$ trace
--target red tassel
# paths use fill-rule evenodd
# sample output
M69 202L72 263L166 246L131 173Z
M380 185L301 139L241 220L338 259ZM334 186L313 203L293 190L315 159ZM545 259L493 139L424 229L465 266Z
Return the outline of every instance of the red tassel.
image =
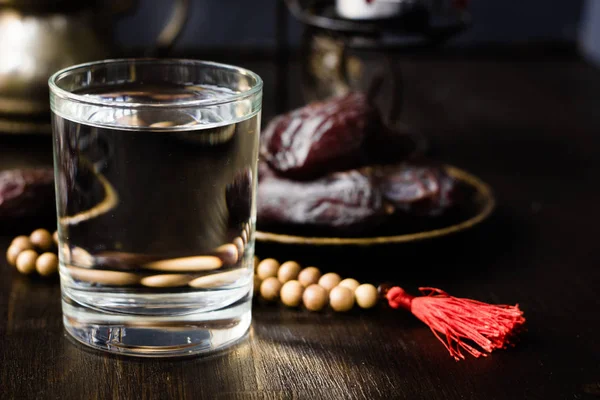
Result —
M464 359L461 349L476 357L484 356L496 349L505 348L518 328L524 324L525 320L523 313L518 306L500 305L492 305L468 299L453 297L441 290L433 288L419 288L424 296L416 297L407 294L401 287L393 287L385 294L389 304L392 308L403 308L411 312L418 318L430 327L432 331L456 360ZM473 343L476 347L462 341L467 340ZM441 337L440 333L446 336L446 341Z

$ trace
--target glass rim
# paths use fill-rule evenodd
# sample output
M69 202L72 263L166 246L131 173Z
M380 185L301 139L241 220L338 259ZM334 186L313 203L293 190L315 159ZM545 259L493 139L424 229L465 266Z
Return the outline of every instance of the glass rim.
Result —
M95 61L73 65L58 71L51 75L48 80L51 95L59 97L63 100L102 107L128 109L151 108L179 108L202 107L232 103L252 97L261 92L263 87L263 82L259 75L248 69L228 64L209 61L180 58L122 58L120 59L110 59ZM256 83L244 92L228 93L217 99L200 99L184 101L173 103L149 103L137 102L127 103L111 100L104 100L99 97L89 97L71 92L58 86L59 80L75 72L88 70L92 67L104 65L129 64L129 63L140 64L165 64L201 66L210 66L236 72L242 75L251 77Z

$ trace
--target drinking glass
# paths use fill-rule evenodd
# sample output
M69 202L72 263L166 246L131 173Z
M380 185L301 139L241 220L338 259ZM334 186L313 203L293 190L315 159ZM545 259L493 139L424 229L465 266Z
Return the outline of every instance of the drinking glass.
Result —
M258 146L263 81L254 72L233 66L193 60L126 59L101 61L74 66L58 72L49 79L53 129L60 270L64 327L73 337L84 344L110 352L142 356L177 356L210 352L229 346L245 336L251 321Z

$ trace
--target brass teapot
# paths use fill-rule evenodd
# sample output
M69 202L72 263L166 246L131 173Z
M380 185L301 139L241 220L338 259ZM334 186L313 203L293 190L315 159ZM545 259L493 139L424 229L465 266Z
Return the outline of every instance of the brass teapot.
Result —
M134 9L137 4L137 0L115 0L111 3L96 1L66 0L0 0L0 133L50 133L47 79L52 73L67 66L84 62L121 56L112 39L113 22L116 17ZM189 0L173 0L173 13L158 37L155 50L163 50L169 47L182 29L186 19Z

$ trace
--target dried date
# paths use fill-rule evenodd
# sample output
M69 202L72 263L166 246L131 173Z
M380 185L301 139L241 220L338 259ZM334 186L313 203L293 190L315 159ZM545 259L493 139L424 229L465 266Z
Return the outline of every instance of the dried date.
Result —
M312 227L347 233L363 232L385 222L385 215L394 214L399 217L408 216L421 218L442 215L457 203L457 182L443 168L432 165L422 165L406 164L357 169L335 173L313 181L293 181L280 177L262 162L259 166L260 176L257 205L258 221L261 226L276 225L288 225Z
M33 216L43 212L49 212L54 211L55 207L54 192L54 178L52 169L15 169L0 172L0 218L5 217L15 218L20 217Z
M385 214L381 194L374 184L373 174L370 168L334 173L322 178L309 182L293 181L274 175L269 175L260 180L258 192L258 218L260 223L265 225L274 224L287 224L326 228L348 232L360 231L377 223Z
M396 166L381 167L378 171L380 186L384 199L392 205L398 211L415 215L439 215L454 205L455 201L456 181L446 173L443 168L434 166L403 164Z
M365 95L356 91L346 95L321 102L312 103L306 106L275 118L264 130L261 140L261 155L276 172L285 177L293 179L309 179L325 175L330 172L343 170L359 166L365 161L364 146L369 126L378 122L376 110L370 106Z

